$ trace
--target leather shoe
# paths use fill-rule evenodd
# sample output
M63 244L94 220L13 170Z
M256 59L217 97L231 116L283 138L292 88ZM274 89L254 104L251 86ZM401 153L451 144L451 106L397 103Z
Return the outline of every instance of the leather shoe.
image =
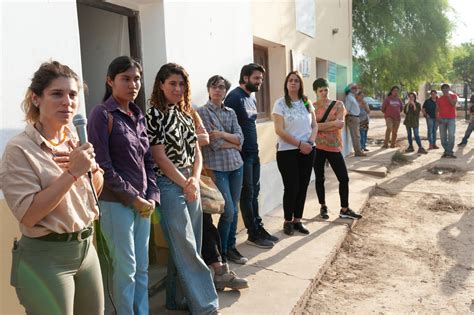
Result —
M284 233L290 236L294 235L294 227L292 222L284 222L283 229Z
M308 229L301 223L303 222L297 222L293 223L293 226L295 230L299 231L299 232L304 234L308 234L310 233Z

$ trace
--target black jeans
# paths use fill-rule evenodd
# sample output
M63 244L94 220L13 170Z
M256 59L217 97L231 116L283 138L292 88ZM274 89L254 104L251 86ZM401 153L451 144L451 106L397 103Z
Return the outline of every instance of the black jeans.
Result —
M291 221L295 218L300 220L302 217L306 198L307 190L311 176L311 171L314 161L315 152L314 150L308 155L300 153L298 149L293 150L278 151L276 157L278 168L281 174L284 186L283 202L284 216L286 221Z
M342 208L346 208L349 204L348 200L349 196L349 179L347 170L345 164L344 158L340 152L331 152L323 150L316 149L316 155L314 165L314 170L316 178L315 185L316 191L320 205L325 204L325 186L324 188L325 177L324 173L325 169L325 163L327 159L330 165L336 176L339 182L339 188L340 204Z
M262 220L259 214L258 198L260 189L260 162L258 152L242 152L241 155L244 163L243 168L243 178L242 189L240 199L240 207L244 223L245 226L250 237L258 237L259 233L259 229L263 226Z
M212 215L207 213L203 213L203 222L202 245L201 254L206 265L210 265L216 262L222 262L221 251L221 242L218 230L214 225L212 219Z

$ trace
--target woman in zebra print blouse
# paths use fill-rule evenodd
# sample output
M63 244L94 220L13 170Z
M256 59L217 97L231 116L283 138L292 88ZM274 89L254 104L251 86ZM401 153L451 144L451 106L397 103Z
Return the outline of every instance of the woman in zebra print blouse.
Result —
M169 62L161 67L156 77L152 94L150 100L152 107L147 110L147 128L153 157L157 167L157 183L161 192L161 205L159 209L162 228L169 245L171 255L168 267L166 307L170 309L182 309L187 306L192 314L210 314L217 313L218 305L218 299L210 271L200 256L202 233L202 211L199 196L199 182L202 165L202 159L193 119L196 114L191 105L191 96L188 75L185 69L179 65ZM178 276L186 300L179 301L175 298L179 296L176 291L176 276Z

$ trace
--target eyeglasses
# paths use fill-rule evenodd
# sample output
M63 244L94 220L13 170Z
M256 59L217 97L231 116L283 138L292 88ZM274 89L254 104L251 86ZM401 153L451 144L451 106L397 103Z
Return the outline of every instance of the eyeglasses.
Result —
M226 90L226 89L225 85L217 85L219 86L212 85L210 88L214 90L218 89L219 90Z

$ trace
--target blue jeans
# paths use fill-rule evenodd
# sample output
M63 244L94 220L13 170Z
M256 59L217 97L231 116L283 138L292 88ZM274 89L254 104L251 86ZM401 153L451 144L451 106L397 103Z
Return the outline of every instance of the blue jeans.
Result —
M144 315L149 313L148 298L148 248L150 232L150 219L141 217L135 210L120 203L104 201L100 201L101 215L101 228L109 250L112 261L113 268L112 285L114 302L116 306L118 314L139 314Z
M439 126L441 143L444 149L444 153L449 154L454 154L453 150L455 142L455 136L456 124L455 119L446 118L442 118L440 123Z
M413 130L414 137L417 144L420 149L422 147L421 140L419 136L419 128L417 127L408 127L407 125L406 130L407 128L407 133L408 143L410 147L413 147L412 130Z
M426 118L428 135L427 137L430 145L436 145L437 132L438 126L436 119L435 119L428 117Z
M159 176L157 182L160 192L161 204L159 208L161 225L170 250L167 279L167 292L166 303L168 308L174 309L181 306L177 298L180 293L181 288L187 303L192 314L209 314L218 309L218 298L210 271L200 256L202 235L202 209L199 201L189 202L185 200L183 189L166 176ZM182 173L188 178L191 173L189 169L182 169Z
M362 149L366 149L367 137L368 133L368 129L359 128L360 134L360 148Z
M250 237L254 238L259 236L259 230L261 226L263 226L262 220L259 214L258 199L260 188L260 160L257 152L242 152L242 158L244 163L243 168L243 180L240 201L240 206L245 226Z
M474 129L474 121L471 121L468 126L465 132L465 134L463 138L462 139L461 143L466 144L470 136Z
M221 240L222 252L226 253L228 249L236 248L236 234L238 218L238 202L240 198L242 188L243 172L243 166L233 171L217 171L213 170L216 185L223 196L225 200L224 212L220 217L218 225L218 229Z

